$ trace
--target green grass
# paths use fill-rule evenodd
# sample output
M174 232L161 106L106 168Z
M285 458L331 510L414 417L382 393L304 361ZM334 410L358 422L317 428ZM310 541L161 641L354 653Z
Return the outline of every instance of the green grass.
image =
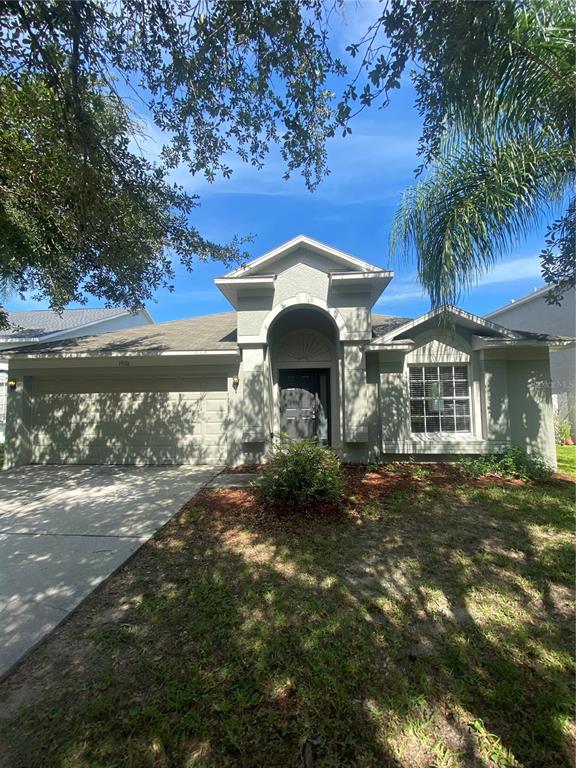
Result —
M557 446L557 453L558 471L569 475L576 478L576 446Z
M563 482L506 485L454 482L435 486L430 472L403 485L396 473L382 471L390 491L374 491L362 510L337 519L286 521L255 515L242 505L247 492L238 492L238 505L225 514L214 509L222 497L215 493L195 500L191 513L165 529L97 593L2 686L4 720L0 765L63 768L273 766L443 768L463 766L557 768L569 765L573 722L573 514L573 487Z

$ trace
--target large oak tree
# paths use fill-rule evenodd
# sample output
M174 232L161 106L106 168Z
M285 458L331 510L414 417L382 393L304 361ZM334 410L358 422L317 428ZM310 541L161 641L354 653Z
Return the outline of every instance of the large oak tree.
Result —
M229 2L225 0L116 0L112 3L95 0L7 0L0 3L0 279L13 290L48 299L56 309L92 294L110 303L138 307L160 286L172 285L174 257L190 267L195 258L238 259L241 243L219 245L205 239L195 228L189 215L198 201L169 181L170 171L182 164L193 174L229 176L231 154L261 167L271 144L279 145L288 173L299 169L312 189L325 173L325 140L334 130L326 78L344 71L329 53L325 31L327 11L319 0L284 0ZM146 131L139 114L167 136L158 164L152 164L138 150L138 134Z
M544 279L559 286L550 297L557 300L574 282L574 47L574 21L569 0L387 0L361 40L349 43L355 69L348 71L330 50L330 18L339 12L340 0L116 0L107 3L94 0L0 0L0 279L22 293L29 291L59 307L92 294L111 302L137 307L161 285L172 285L174 256L190 267L196 258L238 259L242 243L216 244L205 240L190 219L197 200L169 182L170 171L182 164L193 174L230 176L232 154L261 167L272 144L279 146L288 174L299 169L312 190L326 173L326 140L337 132L349 133L356 113L374 105L385 106L409 68L417 93L416 106L423 119L421 182L406 194L395 222L393 248L416 254L421 280L436 306L456 299L463 288L494 263L533 223L564 203L565 210L551 227L542 259ZM157 164L152 164L135 149L141 127L132 106L167 137Z

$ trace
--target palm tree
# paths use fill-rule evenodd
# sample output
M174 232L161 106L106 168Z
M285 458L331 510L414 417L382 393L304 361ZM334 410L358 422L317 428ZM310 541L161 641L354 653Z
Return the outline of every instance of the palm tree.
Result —
M574 21L569 2L557 0L516 5L508 35L496 33L481 61L469 61L469 65L482 68L473 78L475 91L457 87L446 97L445 130L420 183L405 192L393 223L391 243L393 253L416 256L420 281L430 296L433 307L456 302L463 291L498 260L510 246L524 236L535 222L562 213L549 230L547 250L542 253L544 279L556 285L549 296L551 301L560 300L564 291L575 283L574 251L576 227L576 206L574 202L574 181L576 165L574 96L576 83L574 63Z

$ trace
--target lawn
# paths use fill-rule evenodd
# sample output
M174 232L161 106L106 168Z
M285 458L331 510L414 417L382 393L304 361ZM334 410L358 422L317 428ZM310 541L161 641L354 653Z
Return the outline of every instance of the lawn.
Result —
M576 478L576 446L557 446L557 453L558 471Z
M542 483L461 480L454 469L409 464L371 471L349 469L347 510L309 519L286 519L258 508L250 490L204 491L101 588L0 686L2 716L0 765L8 767L109 768L259 766L335 768L343 766L539 768L569 766L574 747L573 698L573 484L560 480Z

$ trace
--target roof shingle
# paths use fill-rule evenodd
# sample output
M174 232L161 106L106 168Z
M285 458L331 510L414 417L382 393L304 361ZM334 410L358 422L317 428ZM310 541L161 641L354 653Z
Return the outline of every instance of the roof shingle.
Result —
M86 355L127 354L158 354L164 352L185 352L237 350L236 312L229 312L184 319L90 336L36 344L17 350L14 354ZM406 322L407 318L374 314L373 319L373 335L381 335L389 330Z
M236 312L229 312L150 325L95 335L30 345L17 351L17 354L87 355L126 354L156 354L169 351L190 351L233 350L237 349L236 336Z
M53 333L64 331L127 314L128 310L117 308L83 308L79 309L64 309L61 314L51 310L13 311L6 312L11 328L5 331L0 331L1 341L24 341L30 338L37 338Z

